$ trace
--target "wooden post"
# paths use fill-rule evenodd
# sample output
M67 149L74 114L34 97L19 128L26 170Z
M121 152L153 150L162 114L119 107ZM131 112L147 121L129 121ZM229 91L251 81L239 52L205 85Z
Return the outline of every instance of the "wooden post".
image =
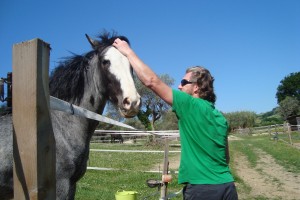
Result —
M293 145L291 134L291 127L289 123L287 123L288 132L287 130L290 142L291 145Z
M163 171L162 175L167 175L168 173L169 167L168 152L169 152L168 147L169 147L168 143L168 139L166 137L165 142L164 158L164 162ZM161 188L161 193L160 200L165 200L167 195L167 190L168 182L164 182L163 180L163 184Z
M297 129L299 133L299 137L300 135L300 117L296 117L297 125Z
M36 39L13 45L13 137L14 176L14 199L56 199L56 193L55 142L50 116L49 107L49 82L48 78L49 68L49 61L50 45L39 39Z

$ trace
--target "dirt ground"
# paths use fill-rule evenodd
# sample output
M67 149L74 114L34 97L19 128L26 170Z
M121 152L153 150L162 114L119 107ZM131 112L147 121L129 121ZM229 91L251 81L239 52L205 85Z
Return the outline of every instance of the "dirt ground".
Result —
M250 193L248 194L239 193L239 199L257 199L260 197L264 197L270 199L295 200L300 200L300 174L293 173L286 170L280 165L275 162L274 158L265 152L260 149L255 149L259 156L259 160L257 165L255 168L251 168L249 163L245 156L236 153L237 157L233 160L235 160L234 166L236 166L238 176L251 188ZM239 187L239 185L236 186Z
M239 187L243 187L237 183L236 184L239 192L238 194L240 200L262 199L279 200L300 200L300 174L293 173L286 170L280 165L276 163L274 158L270 155L260 149L256 149L256 154L257 152L259 158L257 166L255 168L251 167L246 157L242 154L235 153L234 165L237 170L237 174L250 189L250 192L241 192L247 190L239 190ZM169 168L174 170L178 170L180 156L176 157L171 157L169 161ZM240 138L233 137L229 140L235 140Z

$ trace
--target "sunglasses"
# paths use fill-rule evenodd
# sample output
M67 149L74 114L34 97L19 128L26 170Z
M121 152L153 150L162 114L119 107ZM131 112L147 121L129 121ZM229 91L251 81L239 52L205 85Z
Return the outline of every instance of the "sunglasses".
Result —
M194 83L196 82L192 82L185 79L182 79L181 82L181 86L186 86L184 85Z

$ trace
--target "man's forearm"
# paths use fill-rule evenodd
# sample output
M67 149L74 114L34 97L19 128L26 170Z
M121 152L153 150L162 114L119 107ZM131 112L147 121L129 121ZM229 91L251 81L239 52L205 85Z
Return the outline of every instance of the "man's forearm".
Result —
M132 66L138 77L144 85L151 88L155 82L157 82L158 77L157 76L154 72L154 71L150 69L148 65L146 65L132 50L128 55L127 53L127 57Z

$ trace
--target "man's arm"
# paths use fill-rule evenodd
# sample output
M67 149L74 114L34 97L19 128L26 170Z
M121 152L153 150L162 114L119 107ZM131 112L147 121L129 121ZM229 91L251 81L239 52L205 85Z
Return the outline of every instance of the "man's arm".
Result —
M117 38L113 44L121 53L127 57L130 63L137 75L140 80L143 84L154 92L167 103L171 106L173 101L172 91L171 87L170 87L166 84L152 71L150 67L145 64L135 53L129 46L126 41L123 41Z

